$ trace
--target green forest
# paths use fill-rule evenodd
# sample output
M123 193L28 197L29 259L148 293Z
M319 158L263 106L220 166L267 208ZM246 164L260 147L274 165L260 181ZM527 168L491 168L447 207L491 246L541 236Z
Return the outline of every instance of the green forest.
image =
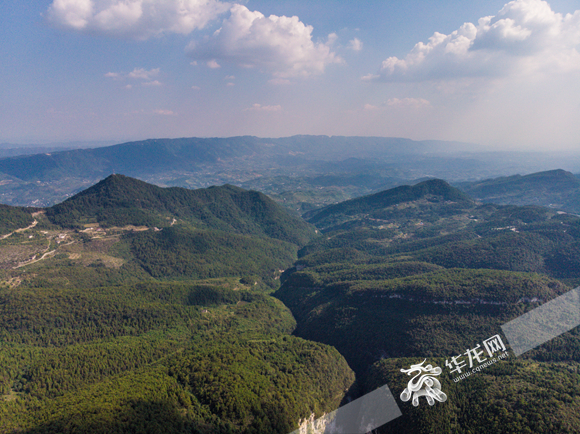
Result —
M509 358L457 383L446 373L439 378L449 399L432 407L401 402L399 396L409 378L399 370L426 359L435 366L502 331L500 325L580 285L580 217L536 206L482 204L441 180L427 181L312 210L302 219L263 194L228 185L196 190L157 187L126 176L113 175L56 206L43 209L0 207L0 433L222 433L226 434L291 433L306 419L329 413L345 403L388 383L404 415L379 429L381 433L418 432L571 433L580 431L580 331L572 330L523 355Z

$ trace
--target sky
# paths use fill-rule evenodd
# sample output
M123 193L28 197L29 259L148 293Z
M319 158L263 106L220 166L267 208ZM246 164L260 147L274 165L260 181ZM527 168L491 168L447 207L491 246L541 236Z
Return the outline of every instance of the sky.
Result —
M576 0L517 0L509 2L492 0L408 0L404 1L254 0L235 2L211 0L1 0L0 13L0 141L20 144L74 141L125 141L167 137L225 137L241 135L281 137L299 134L404 137L416 140L436 139L476 143L489 150L505 149L540 150L580 149L580 2Z

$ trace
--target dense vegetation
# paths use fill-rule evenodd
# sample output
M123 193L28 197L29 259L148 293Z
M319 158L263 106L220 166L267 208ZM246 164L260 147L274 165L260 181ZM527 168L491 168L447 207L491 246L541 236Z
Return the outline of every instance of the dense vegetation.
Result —
M380 219L385 220L389 218L388 213L390 207L422 199L438 204L442 202L452 202L455 207L465 207L473 204L472 200L466 195L457 189L452 187L445 181L436 179L427 181L411 186L406 185L387 190L371 195L350 200L305 214L305 218L320 228L327 230L332 227L364 215L365 219ZM409 209L404 212L409 219ZM433 213L424 213L426 217ZM430 206L428 211L432 211Z
M33 221L31 214L25 209L14 207L12 207L0 204L0 236L5 235L17 229L29 226Z
M263 195L228 186L191 192L180 188L162 189L118 174L38 216L37 225L2 241L0 266L0 432L57 433L141 433L145 432L248 433L290 432L298 427L299 420L336 409L355 378L343 357L332 347L291 336L296 321L280 301L265 294L277 286L280 271L292 265L299 247L314 236L314 229ZM31 213L6 207L18 227L30 222Z
M449 399L445 404L415 408L397 399L408 379L399 370L425 358L437 366L499 332L502 324L569 290L580 278L580 218L537 206L480 205L442 180L430 180L411 187L403 187L309 212L309 218L323 234L316 237L314 228L261 194L227 186L192 191L179 188L160 188L116 174L42 214L34 214L38 225L0 241L0 432L37 433L284 433L295 431L300 420L332 411L344 400L388 383L405 415L383 428L381 432L448 432L539 433L578 431L580 332L574 329L516 359L512 357L456 384L445 372L441 381ZM31 223L30 210L5 208L17 228Z
M462 353L501 331L501 325L580 284L578 247L580 239L580 218L535 206L478 205L456 192L456 200L447 200L455 189L438 181L427 181L422 189L441 188L438 194L426 194L401 188L313 211L306 215L325 233L299 251L299 261L282 276L282 287L274 294L289 307L297 320L295 335L332 345L342 353L356 373L361 394L388 384L403 412L403 417L382 427L378 432L453 432L528 433L577 432L580 426L577 412L579 395L577 370L580 359L580 330L566 333L527 353L520 359L499 363L458 383L452 381L444 361ZM425 402L418 408L400 401L399 396L409 379L398 370L425 359L444 370L443 388L449 400L430 408Z
M388 267L382 280L355 267L335 273L325 273L319 267L291 274L276 294L292 311L298 323L296 334L301 337L326 343L335 347L341 352L358 375L362 376L368 367L378 359L386 357L437 356L454 355L464 351L473 343L499 333L502 324L522 314L529 309L570 289L561 283L538 275L489 270L448 269L429 272L427 263L397 263ZM580 356L580 348L573 347L561 358L566 358L573 351L575 356ZM408 277L393 277L395 273L402 275L408 273ZM342 280L345 275L357 280ZM532 299L539 300L531 304Z
M539 433L577 433L580 429L580 418L577 411L580 394L578 379L580 372L578 363L539 363L511 357L488 367L475 375L456 383L452 381L450 376L444 374L438 377L448 398L446 402L429 407L424 399L417 409L409 403L400 402L398 395L407 385L408 377L400 374L400 369L407 369L411 364L420 363L424 359L410 358L382 360L373 365L364 386L365 390L369 391L388 383L403 412L403 416L378 429L376 433L385 434L409 432L424 434L444 432L463 434L479 432L504 434ZM428 360L437 366L444 366L445 358L433 358Z
M465 182L457 184L461 189L471 196L488 203L520 205L527 205L531 204L551 207L571 212L580 212L580 179L569 172L560 169L530 174L523 176L519 175L490 179L474 182Z
M334 409L353 380L352 373L336 350L320 344L312 343L287 335L294 328L294 321L288 310L276 299L250 291L236 291L221 286L149 282L145 284L85 290L3 290L0 294L0 328L3 347L0 377L2 394L16 399L0 403L3 433L17 428L37 432L156 432L160 429L171 432L183 432L185 428L203 433L222 432L268 433L294 430L299 419Z
M313 237L313 229L302 220L292 215L261 193L248 191L232 186L213 187L206 189L190 190L182 188L162 188L131 178L120 175L112 175L70 199L47 210L47 216L53 223L67 227L73 227L88 223L98 223L103 227L132 225L164 228L169 227L178 220L197 227L215 229L234 233L264 236L302 245Z

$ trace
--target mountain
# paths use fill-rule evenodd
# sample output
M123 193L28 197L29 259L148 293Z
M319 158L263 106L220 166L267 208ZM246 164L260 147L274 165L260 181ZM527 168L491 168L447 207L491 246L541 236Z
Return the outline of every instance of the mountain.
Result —
M411 180L430 178L445 178L451 181L497 176L549 164L544 156L531 155L505 156L479 152L475 145L453 142L431 141L416 141L402 138L322 136L303 136L279 138L261 138L255 137L152 139L101 147L78 149L66 151L44 151L36 155L17 156L0 159L0 202L13 205L49 206L70 197L111 174L120 173L162 186L176 186L195 188L226 184L257 188L260 183L249 185L242 184L261 178L265 180L279 177L302 178L305 196L301 198L276 198L293 209L305 210L365 194L369 194L381 188L399 185L393 178L407 183ZM270 194L278 193L265 182L260 191ZM345 175L350 177L350 185L345 187L340 178ZM315 178L326 175L332 176L321 183ZM336 175L337 185L327 185ZM566 158L565 162L574 165L574 158Z
M279 286L279 274L296 260L297 249L315 236L314 228L262 194L227 185L205 189L162 188L122 175L112 175L51 209L0 207L1 226L0 255L0 433L135 433L150 432L215 434L288 433L298 428L299 421L335 410L354 382L354 374L337 349L290 335L297 324L286 306L268 294Z
M570 290L580 283L580 218L544 207L485 204L477 203L458 190L438 180L432 180L415 187L396 188L310 212L306 216L324 233L300 250L298 262L281 276L282 286L274 293L292 312L298 323L294 335L331 345L338 349L356 373L359 394L366 394L387 383L404 415L379 429L378 433L421 432L455 432L465 434L479 430L500 434L507 432L575 433L580 426L575 401L580 395L575 386L577 365L580 360L580 330L564 334L516 358L512 355L457 383L446 362L494 335L499 335L508 346L501 325ZM448 401L430 406L424 401L416 408L398 399L410 379L400 371L422 361L442 368L440 380ZM546 400L556 407L562 420L554 419Z
M422 201L426 204L437 207L450 205L464 207L473 206L473 200L463 192L451 186L443 180L433 179L416 184L412 186L407 185L394 188L370 195L346 201L304 214L305 219L322 229L327 230L332 226L354 220L371 220L384 219L386 210L393 209L400 205Z
M106 176L112 173L122 173L134 176L144 176L166 171L193 170L197 166L235 158L249 158L260 161L265 157L288 155L301 155L309 159L338 160L357 157L372 157L423 152L428 149L427 145L407 139L367 137L296 136L278 139L265 139L250 136L221 138L153 139L91 149L84 149L0 159L0 172L4 173L25 181L36 180L44 181L57 179L61 177L85 177Z
M500 178L488 179L483 181L455 184L469 195L482 201L488 203L519 205L537 205L546 206L570 212L580 212L580 179L572 173L560 169L535 173L524 176L518 175Z
M111 226L142 225L163 228L171 227L178 220L197 227L227 231L231 233L250 235L260 235L300 245L306 243L314 234L313 228L299 218L293 215L262 193L246 190L229 185L193 190L177 187L163 188L132 178L121 175L111 175L90 188L59 204L47 209L47 216L52 223L67 227L72 227L90 223L98 223L104 227Z

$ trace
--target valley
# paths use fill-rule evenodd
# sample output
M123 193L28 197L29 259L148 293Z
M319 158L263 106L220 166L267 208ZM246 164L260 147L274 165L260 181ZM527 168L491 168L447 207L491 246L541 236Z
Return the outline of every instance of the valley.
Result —
M398 397L404 380L398 369L426 358L442 367L446 358L499 331L500 325L580 284L580 217L541 206L496 205L479 202L441 179L427 180L328 205L312 207L300 217L263 194L228 185L202 189L162 188L122 175L112 175L61 203L45 209L2 206L0 253L1 432L136 432L156 426L167 432L232 433L290 433L302 421L320 416L387 383ZM464 433L484 427L491 432L575 432L580 423L576 418L555 419L545 399L562 415L572 414L580 394L576 381L580 352L579 334L575 329L525 354L488 367L480 376L456 383L446 374L440 378L450 402L430 409L409 409L402 403L403 416L380 428L378 432L431 432L438 423ZM489 398L473 402L477 417L464 409L473 394L485 394ZM513 417L504 415L497 406L510 407Z

